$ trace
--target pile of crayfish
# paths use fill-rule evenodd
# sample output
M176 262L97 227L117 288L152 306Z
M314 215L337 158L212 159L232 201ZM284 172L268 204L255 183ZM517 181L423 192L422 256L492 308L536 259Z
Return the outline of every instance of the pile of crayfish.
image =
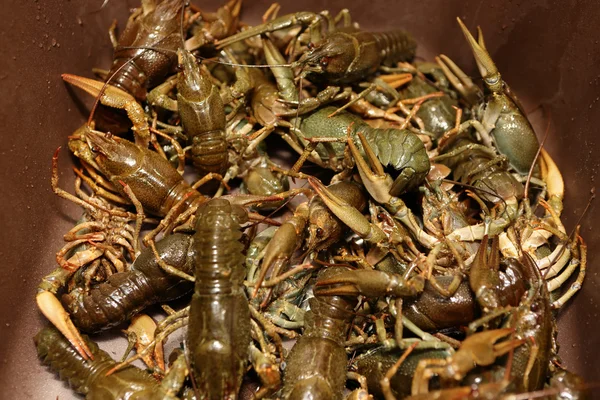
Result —
M586 246L577 228L569 235L561 221L564 186L560 171L541 145L516 96L508 88L487 51L480 28L476 40L459 18L458 23L473 53L481 78L474 81L444 54L429 62L414 62L417 44L408 31L370 32L360 30L346 9L334 16L328 12L301 12L280 16L276 3L266 11L261 25L249 26L239 21L243 0L229 0L214 13L179 0L145 1L131 14L121 35L110 29L115 55L110 70L95 70L95 79L63 73L63 80L96 98L87 122L68 137L68 147L78 161L73 192L59 187L58 149L53 158L52 188L57 195L82 207L84 215L64 237L67 244L56 253L58 267L41 281L35 301L53 326L42 329L35 337L39 357L77 392L91 399L236 399L242 390L257 398L310 399L399 399L516 398L585 398L587 386L577 375L566 370L558 356L556 313L581 288L586 272ZM119 363L86 335L123 327L130 345ZM165 343L180 329L184 338L165 359Z

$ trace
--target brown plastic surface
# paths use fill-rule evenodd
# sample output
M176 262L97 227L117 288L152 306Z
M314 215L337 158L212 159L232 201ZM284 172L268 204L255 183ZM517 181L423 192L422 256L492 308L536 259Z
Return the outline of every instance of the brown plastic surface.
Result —
M59 74L67 72L91 77L91 67L109 68L112 52L107 31L113 18L118 18L122 29L130 8L137 6L137 1L112 0L105 9L98 10L103 1L48 0L42 1L4 0L1 5L2 25L0 29L0 127L2 134L0 145L1 206L0 261L0 399L66 399L74 397L36 358L32 337L45 322L37 310L34 301L35 290L41 278L55 267L54 253L63 245L62 236L79 216L80 210L53 194L50 188L51 157L57 147L66 145L66 139L86 118L90 99L79 91L74 91L62 82ZM596 1L493 1L427 0L408 2L376 0L356 2L328 1L282 1L281 15L291 11L329 9L333 14L347 6L362 27L376 29L403 28L413 32L419 44L419 54L429 59L440 52L447 54L470 74L476 74L474 61L455 19L459 15L473 32L478 23L484 30L487 46L505 80L524 102L536 125L538 136L542 138L547 120L536 107L544 106L553 122L545 145L564 175L566 186L564 221L570 232L588 202L600 164L600 32L600 14ZM600 382L600 290L596 261L600 252L600 232L592 229L600 220L597 204L593 203L582 222L582 232L589 249L588 275L581 292L561 310L559 336L565 366L583 375L588 381ZM244 4L243 21L257 22L270 1L248 1ZM62 188L72 188L71 157L64 148L60 158ZM212 12L219 3L206 1L197 5Z

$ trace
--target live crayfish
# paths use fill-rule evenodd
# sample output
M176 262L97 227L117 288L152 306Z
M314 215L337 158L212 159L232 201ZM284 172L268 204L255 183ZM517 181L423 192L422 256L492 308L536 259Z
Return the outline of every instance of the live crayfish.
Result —
M124 109L133 123L133 130L135 134L137 143L147 145L150 137L148 126L145 120L143 109L136 99L145 100L148 87L157 84L175 65L176 58L173 53L182 41L180 11L184 3L178 0L166 0L157 5L155 1L146 2L130 16L125 30L118 41L114 35L114 30L110 30L112 43L115 49L113 64L110 71L106 74L109 81L105 83L68 74L63 74L63 79L83 89L89 93L99 97L98 101L107 106ZM161 45L166 51L148 50L146 46Z
M397 195L414 188L423 180L429 169L429 161L423 143L414 133L405 130L391 129L374 129L364 123L361 119L350 113L342 112L332 117L328 117L337 110L331 107L323 107L303 120L299 130L305 139L324 136L322 132L329 132L327 137L334 138L356 137L357 133L362 133L383 166L391 166L400 172L389 190L391 194ZM336 155L343 153L344 143L339 144L330 143ZM331 157L326 150L317 150L323 160Z
M181 49L178 53L181 60L182 69L177 76L177 101L161 100L162 106L178 112L181 119L183 131L191 148L191 157L196 167L204 174L211 172L224 174L228 165L228 155L225 128L225 113L221 97L216 86L212 84L208 71L196 64L196 60L190 52ZM151 104L160 101L152 99Z
M323 78L334 83L344 83L354 81L374 72L383 62L392 63L398 61L407 61L412 59L416 48L416 44L410 35L404 31L396 31L384 33L374 33L359 31L348 26L321 38L321 25L330 17L326 14L318 14L307 12L301 12L280 17L262 25L247 30L223 40L218 41L218 46L223 47L240 40L271 31L288 28L297 25L303 25L309 28L311 36L311 41L307 50L297 62L297 66L303 66L307 71L325 75Z
M70 137L69 147L82 162L75 196L59 193L83 206L92 219L102 220L102 224L84 222L72 229L74 242L59 252L59 267L40 284L39 305L76 349L72 349L56 331L48 329L37 335L41 357L74 383L74 388L92 398L110 386L112 399L121 396L160 398L237 398L252 366L261 382L256 398L341 398L353 388L347 399L403 396L440 398L467 397L478 391L485 398L542 389L555 372L554 382L571 382L576 394L582 382L563 371L557 355L553 313L578 290L574 285L552 304L550 297L579 266L578 286L585 275L587 248L579 235L571 241L560 221L564 191L560 172L544 149L536 166L537 139L519 104L503 82L480 37L476 42L461 23L490 95L485 96L448 57L440 56L435 64L410 64L417 46L408 32L370 33L352 28L347 10L332 18L328 12L303 12L276 18L277 5L269 9L262 25L239 31L240 0L230 0L213 15L178 1L165 0L157 5L150 2L132 15L115 51L115 63L105 83L68 75L63 78L96 96L102 104L124 108L132 121L135 143L102 131L101 121L96 117ZM149 323L152 336L136 345L137 356L116 364L77 331L100 332L141 317L140 310L159 302L168 315L160 324ZM188 325L178 363L165 376L162 343L172 332ZM276 165L271 136L280 136L300 156L291 171ZM148 380L127 364L142 357L162 384ZM183 172L189 159L201 178L192 186ZM135 374L140 393L128 393L123 380ZM294 213L277 223L267 211L277 214L282 207ZM308 187L288 190L288 178L307 181ZM140 248L138 237L142 223L151 229ZM213 187L199 187L213 178L222 183L216 194ZM176 311L164 304L176 298L185 304ZM299 193L309 200L293 205L286 201ZM297 340L288 355L282 337ZM299 171L306 159L327 172L308 167ZM222 194L243 180L241 191ZM543 216L531 209L538 203L546 210ZM522 184L531 166L533 183ZM515 131L525 137L525 142L515 144ZM79 188L83 179L93 195ZM199 60L212 56L217 66ZM262 222L279 226L262 230ZM103 377L88 368L110 373ZM101 266L109 272L93 275ZM137 327L127 329L131 340Z
M344 229L342 222L333 215L318 197L313 197L310 202L299 204L293 216L278 228L264 250L264 254L254 262L262 260L260 273L256 280L251 279L256 286L253 295L255 297L268 271L272 269L271 277L276 278L285 263L289 262L294 252L302 245L305 236L307 236L306 245L309 253L316 252L325 249L339 241L342 236ZM329 186L328 190L337 194L358 210L363 210L366 206L366 200L362 191L359 186L348 182L339 182Z
M188 343L192 354L191 363L198 389L208 398L236 398L244 375L250 341L250 314L247 300L242 289L243 267L242 245L239 241L241 234L239 227L240 222L245 222L245 213L241 210L236 211L226 200L215 199L203 204L197 221L194 245L197 253L195 259L195 291L191 301L188 334Z
M104 375L117 363L104 351L86 337L84 338L94 357L93 361L87 361L75 351L60 333L54 329L46 327L42 329L34 338L39 356L45 364L60 375L61 379L66 380L71 388L78 393L85 395L87 399L109 400L114 399L177 399L176 394L182 386L186 373L185 359L181 358L177 366L173 367L170 375L159 384L150 374L136 367L130 367L109 376Z
M479 70L486 88L489 92L482 105L481 119L480 123L466 122L464 124L474 126L481 135L484 142L489 145L491 140L490 135L491 134L499 152L507 156L512 167L521 174L526 174L532 167L539 144L534 131L519 101L502 79L500 74L486 49L481 29L478 29L478 41L475 40L461 20L457 18L459 24L473 52ZM469 79L465 79L466 75L447 57L443 57L442 59L449 71L448 76L452 78L451 82L456 84L465 97L469 97L472 92L477 90Z

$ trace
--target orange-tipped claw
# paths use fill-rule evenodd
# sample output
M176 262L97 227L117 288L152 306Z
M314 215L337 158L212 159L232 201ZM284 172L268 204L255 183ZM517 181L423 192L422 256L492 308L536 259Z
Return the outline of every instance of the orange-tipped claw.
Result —
M135 345L136 351L139 353L147 346L155 340L155 333L157 326L152 318L145 314L140 314L132 318L131 324L125 332L129 335L134 334L136 340ZM154 353L156 360L149 354L142 356L144 363L150 368L154 368L154 360L160 369L165 371L164 356L162 342L157 342L156 344Z
M148 125L143 108L135 99L132 95L114 86L102 82L87 78L70 74L61 74L63 80L85 91L95 97L99 97L99 101L104 105L125 110L133 124L133 128L136 139L136 144L147 148L149 143L150 133Z
M543 147L540 152L542 169L542 178L546 184L547 191L550 204L559 217L562 212L563 201L564 195L564 181L561 173L553 160Z
M511 339L498 344L494 345L494 352L496 357L497 357L501 356L518 347L527 341L527 339Z
M42 291L36 295L36 301L39 309L44 315L67 339L84 359L94 359L93 354L70 319L69 315L58 300L53 293L46 291Z
M367 297L378 297L386 295L403 296L414 296L423 290L424 286L424 278L420 276L416 276L408 280L404 280L401 276L374 270L356 270L345 272L332 278L320 280L316 283L315 294L320 295L354 295L361 294ZM323 288L323 286L335 286L330 288Z

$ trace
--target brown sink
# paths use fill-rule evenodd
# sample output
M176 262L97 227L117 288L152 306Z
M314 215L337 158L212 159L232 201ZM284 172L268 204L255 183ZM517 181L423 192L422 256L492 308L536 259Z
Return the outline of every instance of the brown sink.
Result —
M59 0L32 1L6 0L2 3L3 20L0 37L0 124L4 141L1 145L1 236L0 323L0 399L65 399L75 397L66 386L38 362L32 338L45 322L35 307L34 295L41 278L56 266L54 254L64 244L62 236L80 215L80 209L52 194L50 186L51 158L57 147L66 145L67 138L87 117L90 99L65 85L59 75L66 72L90 77L92 67L109 68L113 51L106 31L115 17L123 29L129 9L138 6L138 1L113 0L103 9L99 9L103 1ZM503 77L524 102L541 138L549 118L552 122L545 146L562 171L566 186L564 221L568 231L573 228L588 202L600 164L600 78L600 14L596 1L513 0L502 2L462 0L427 0L408 2L373 0L367 2L317 1L282 1L281 15L291 11L329 9L333 14L346 6L362 27L380 30L400 27L412 32L419 43L419 55L428 59L441 52L451 57L471 75L476 75L475 63L455 20L459 15L473 32L478 23L484 30L487 46ZM600 233L594 233L593 227L600 219L597 203L593 203L582 221L582 234L588 244L588 275L580 293L559 312L560 352L566 366L592 382L600 382L600 278L595 261L600 253ZM250 23L258 21L270 2L248 0L243 9L243 20ZM60 154L61 186L71 191L73 179L70 156L65 148ZM208 1L197 5L213 11L219 3Z

